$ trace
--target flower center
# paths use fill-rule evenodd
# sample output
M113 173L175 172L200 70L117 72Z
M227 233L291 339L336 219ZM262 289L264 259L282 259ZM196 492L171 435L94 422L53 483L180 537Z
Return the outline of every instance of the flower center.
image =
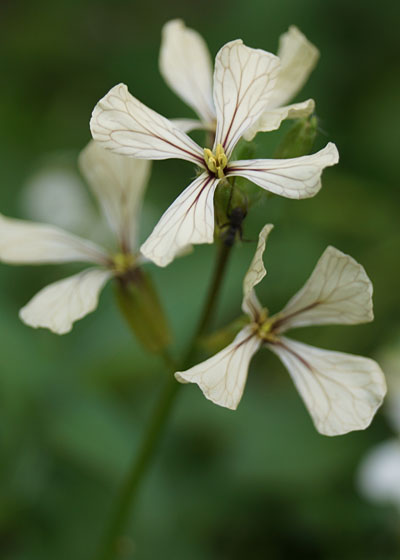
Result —
M204 156L205 162L209 171L215 174L215 176L221 179L224 178L224 174L223 170L226 168L228 161L223 148L221 144L218 144L215 150L215 155L209 148L204 148Z
M257 335L263 340L271 343L276 341L279 339L275 333L274 325L276 321L276 317L268 317L268 313L267 310L263 309L258 321Z
M136 260L135 256L129 253L118 253L112 256L112 268L116 275L122 275L132 269L134 265Z

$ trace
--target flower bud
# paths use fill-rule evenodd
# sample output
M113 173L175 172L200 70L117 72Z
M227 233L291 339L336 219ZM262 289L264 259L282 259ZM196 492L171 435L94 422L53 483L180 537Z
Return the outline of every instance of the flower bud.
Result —
M306 118L300 119L291 127L280 143L274 155L275 158L280 159L292 158L307 155L311 152L316 137L318 121L316 116L311 116Z
M144 271L137 267L124 275L117 278L117 282L116 297L121 311L140 343L148 350L156 353L161 351L167 347L171 339L169 327L156 291L150 278Z
M224 244L232 246L236 240L238 235L241 236L242 227L242 223L247 214L248 208L248 198L237 185L236 178L232 178L228 181L222 182L218 185L214 196L215 218L215 239L221 239Z
M231 343L239 332L239 331L243 329L245 325L249 323L249 319L246 315L242 315L229 324L227 326L201 338L198 345L208 354L212 355L218 352Z

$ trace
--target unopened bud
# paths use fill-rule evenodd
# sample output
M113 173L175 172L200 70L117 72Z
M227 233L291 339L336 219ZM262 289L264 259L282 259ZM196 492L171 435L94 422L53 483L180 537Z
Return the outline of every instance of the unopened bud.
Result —
M199 346L208 354L213 355L221 350L231 343L239 332L250 320L247 315L242 315L225 327L216 331L209 335L202 337L199 342Z
M166 348L170 342L171 338L167 321L157 294L149 276L144 271L137 267L126 274L117 279L116 297L121 311L136 336L142 345L148 350L152 352L159 352Z
M291 127L279 145L273 156L278 159L285 159L303 156L311 153L317 132L317 126L318 122L316 116L311 116L306 118L300 119Z
M217 187L214 197L215 219L215 239L221 239L223 243L230 246L234 244L238 236L241 237L242 231L242 223L247 214L248 208L248 203L247 196L243 193L241 189L236 186L236 178L231 178L232 183L227 181L220 183Z

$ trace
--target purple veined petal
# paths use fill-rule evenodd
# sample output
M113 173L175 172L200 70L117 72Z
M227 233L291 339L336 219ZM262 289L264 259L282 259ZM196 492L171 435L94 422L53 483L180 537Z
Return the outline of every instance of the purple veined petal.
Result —
M188 133L195 130L199 130L214 131L215 127L215 123L207 123L203 121L192 119L179 118L175 118L170 120L174 125L182 131Z
M90 268L70 277L51 284L41 290L20 310L20 317L23 322L32 327L36 328L40 327L49 329L56 334L66 334L71 330L74 322L82 318L97 308L99 295L105 284L112 275L111 271L98 268Z
M285 33L281 35L277 54L281 61L281 66L275 86L273 94L270 100L271 108L280 107L287 104L300 90L307 80L310 74L317 64L319 57L319 51L304 35L296 26L290 26L289 30Z
M215 189L220 179L211 176L207 173L203 173L190 184L171 205L162 216L149 237L140 248L143 255L160 266L166 266L190 244L213 243L214 233L214 206L213 199Z
M333 351L324 350L282 337L278 343L267 345L281 360L287 369L309 412L317 429L321 434L329 436L340 435L356 430L362 430L369 426L377 410L381 405L386 392L386 384L384 376L378 364L371 359Z
M177 380L183 383L197 383L206 398L218 405L235 410L240 402L246 382L250 361L261 345L261 340L255 335L251 326L245 326L238 334L232 343L214 356L186 371L174 373Z
M309 99L303 102L287 105L273 109L269 109L265 110L253 125L247 129L243 136L246 141L252 141L258 132L266 132L276 130L278 129L283 121L287 119L293 119L304 118L312 114L315 108L315 103L313 99Z
M263 261L263 252L264 254L267 239L273 227L271 224L266 224L260 232L257 248L254 256L247 272L244 278L243 285L243 295L242 308L243 312L249 315L251 319L256 321L263 308L259 302L254 290L254 287L260 283L267 273Z
M337 163L339 158L336 146L332 143L328 143L326 147L315 154L294 158L283 159L247 160L230 162L225 172L226 176L242 176L268 191L289 198L297 199L313 197L321 189L321 176L324 169Z
M98 143L92 140L81 153L79 159L79 166L91 189L95 195L112 230L125 250L136 250L138 246L139 215L142 207L142 201L149 177L151 164L150 160L141 160L122 156L105 149Z
M166 118L149 108L131 95L125 84L118 84L111 89L97 104L93 111L90 126L93 138L105 148L119 154L140 159L160 160L173 158L184 159L204 168L203 150L188 136Z
M161 73L170 88L188 104L205 123L215 121L215 111L212 94L212 61L206 43L199 33L185 26L182 20L176 19L168 22L163 26L159 63Z
M257 119L265 109L274 87L279 68L280 62L276 55L257 49L253 49L244 45L240 39L228 43L221 48L216 57L214 73L214 101L216 109L217 123L215 146L221 144L228 159L239 139L245 132Z
M73 262L91 262L102 265L106 264L108 259L107 253L100 247L94 243L69 233L56 226L10 218L0 214L0 260L10 264L39 264Z
M321 256L310 277L296 295L292 298L278 315L279 319L275 326L280 333L293 328L311 325L334 324L358 324L373 321L373 315L372 294L373 290L371 282L366 273L364 268L351 257L334 248L329 246Z

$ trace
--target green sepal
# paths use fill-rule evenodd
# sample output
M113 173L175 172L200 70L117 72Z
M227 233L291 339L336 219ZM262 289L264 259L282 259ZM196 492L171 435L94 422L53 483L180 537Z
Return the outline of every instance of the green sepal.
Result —
M318 120L316 116L311 116L306 118L298 119L295 123L289 130L280 143L274 154L274 158L283 159L298 157L308 155L312 150L317 133Z
M209 335L202 337L199 341L199 347L207 353L207 354L212 355L220 351L232 342L236 336L250 321L249 317L246 315L242 315L226 326Z
M156 291L150 278L143 270L137 267L117 279L115 294L120 309L132 330L139 341L147 350L157 353L165 349L171 343L171 338L169 326Z

